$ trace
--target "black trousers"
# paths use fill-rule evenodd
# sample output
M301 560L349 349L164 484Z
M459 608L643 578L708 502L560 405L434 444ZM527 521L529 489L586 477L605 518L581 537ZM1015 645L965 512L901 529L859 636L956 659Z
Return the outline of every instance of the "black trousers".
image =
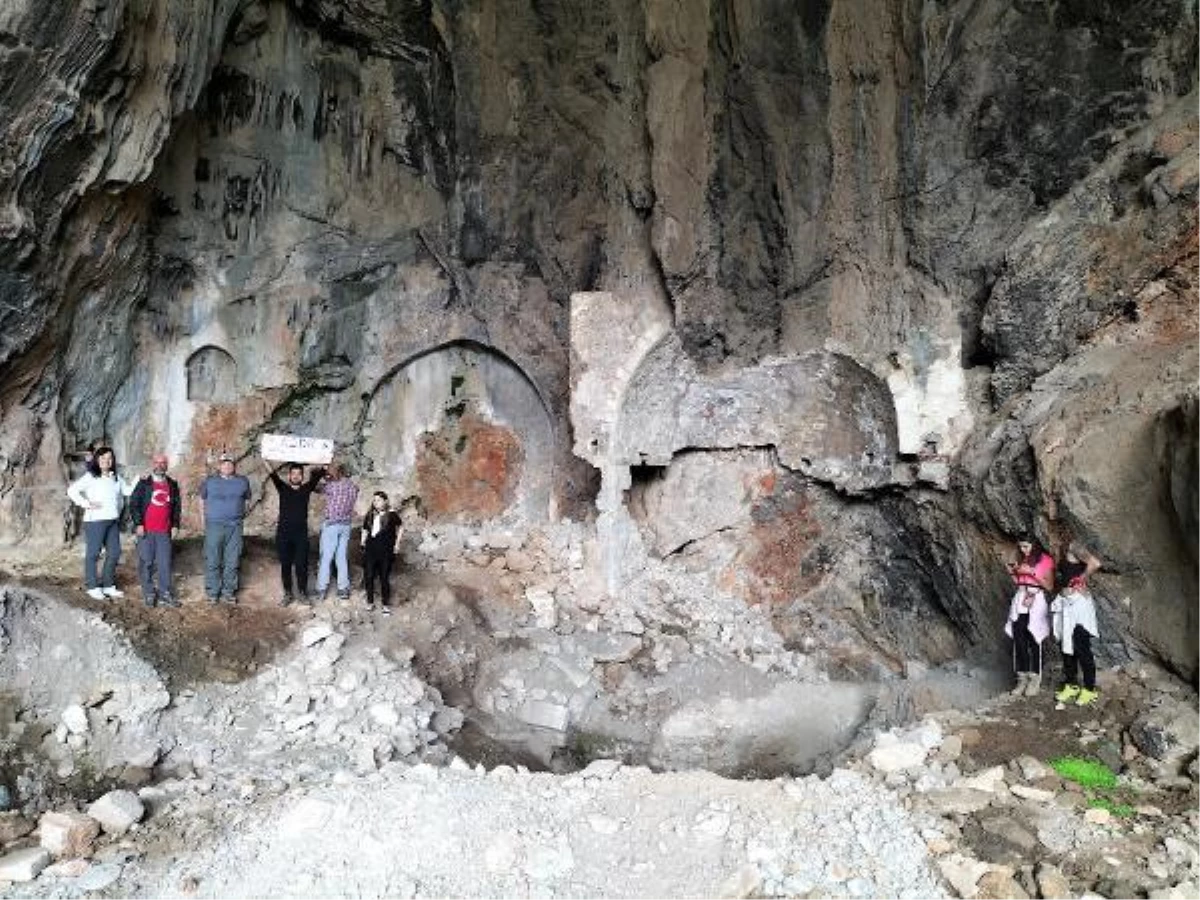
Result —
M1081 683L1077 679L1079 670L1082 669L1083 680L1081 685L1088 690L1094 690L1096 673L1094 657L1091 645L1091 634L1081 625L1076 625L1073 632L1072 640L1074 653L1070 655L1063 653L1064 680L1068 684L1076 685Z
M1014 659L1016 672L1041 674L1041 648L1029 630L1029 613L1024 613L1019 615L1013 623Z
M365 551L364 562L364 584L368 604L374 604L374 585L377 578L380 583L382 606L390 606L391 594L390 577L394 559L394 555L389 552L372 551L369 546Z
M280 565L282 585L286 594L293 594L293 570L295 575L295 587L301 595L307 594L307 587L309 548L309 537L306 531L279 531L276 536L276 544Z

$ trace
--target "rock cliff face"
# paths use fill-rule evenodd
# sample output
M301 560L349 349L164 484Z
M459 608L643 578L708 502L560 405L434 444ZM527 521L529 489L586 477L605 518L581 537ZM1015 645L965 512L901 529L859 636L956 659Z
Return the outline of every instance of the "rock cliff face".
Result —
M896 671L906 656L936 661L998 642L1006 587L1000 556L1018 533L1083 538L1108 564L1098 584L1108 658L1149 651L1191 679L1197 672L1197 15L1195 2L947 0L573 0L554 4L485 0L11 0L0 11L0 525L0 542L34 548L61 540L65 482L81 447L103 436L136 468L161 446L192 491L216 449L248 457L265 431L332 436L363 485L419 499L430 520L597 518L611 591L643 554L668 556L689 542L750 540L722 588L770 610L788 639L821 650L854 636L841 668ZM691 517L698 482L721 500ZM254 526L270 522L269 501L255 504Z

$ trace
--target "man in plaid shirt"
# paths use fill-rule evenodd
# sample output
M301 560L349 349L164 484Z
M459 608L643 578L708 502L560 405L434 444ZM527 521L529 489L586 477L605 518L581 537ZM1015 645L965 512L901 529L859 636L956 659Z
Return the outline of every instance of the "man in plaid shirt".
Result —
M325 496L325 507L319 543L320 555L317 584L317 595L323 599L329 586L331 563L336 560L338 593L339 598L348 599L350 595L350 580L347 553L358 490L357 486L351 481L340 464L335 462L330 465L323 480L316 489Z

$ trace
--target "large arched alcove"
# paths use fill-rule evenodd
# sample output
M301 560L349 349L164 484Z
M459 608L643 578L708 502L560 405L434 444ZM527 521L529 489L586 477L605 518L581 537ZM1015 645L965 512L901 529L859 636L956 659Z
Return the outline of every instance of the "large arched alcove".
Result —
M369 400L362 429L363 451L375 480L400 486L421 497L426 514L434 521L480 522L506 516L531 521L548 518L554 465L554 430L547 408L531 379L511 360L493 348L472 342L456 341L425 351L403 362L381 381Z

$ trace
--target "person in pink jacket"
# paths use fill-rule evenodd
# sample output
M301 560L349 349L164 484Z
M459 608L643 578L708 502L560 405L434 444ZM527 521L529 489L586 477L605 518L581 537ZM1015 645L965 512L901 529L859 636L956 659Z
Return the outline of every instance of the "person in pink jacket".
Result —
M1004 632L1013 640L1013 656L1017 682L1012 695L1036 696L1040 691L1042 675L1042 644L1052 631L1047 596L1054 584L1054 560L1035 540L1023 539L1018 542L1019 558L1006 564L1016 588L1011 602Z

